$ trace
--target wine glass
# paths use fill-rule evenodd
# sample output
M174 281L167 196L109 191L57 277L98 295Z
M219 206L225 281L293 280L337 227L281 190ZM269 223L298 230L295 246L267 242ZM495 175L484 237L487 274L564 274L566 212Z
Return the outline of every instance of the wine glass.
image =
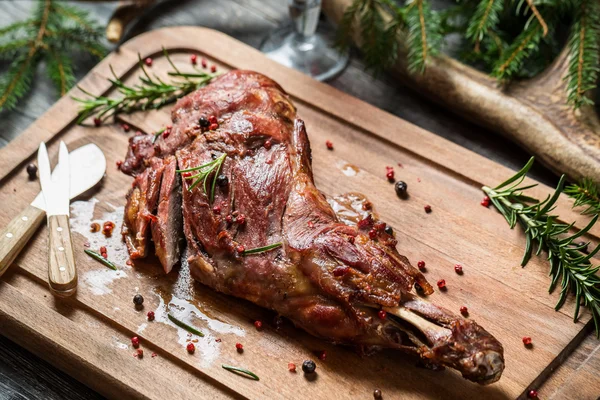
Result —
M333 31L328 33L321 30L317 31L321 6L321 0L288 0L289 11L292 22L291 26L287 26L274 32L263 41L261 49L268 57L284 65L302 72L320 81L330 79L343 70L347 64L349 59L348 53L338 51L333 45Z

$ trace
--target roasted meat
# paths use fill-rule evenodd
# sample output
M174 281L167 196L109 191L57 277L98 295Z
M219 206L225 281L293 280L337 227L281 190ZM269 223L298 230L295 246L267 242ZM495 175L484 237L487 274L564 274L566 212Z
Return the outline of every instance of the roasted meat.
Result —
M136 177L128 197L123 233L133 258L148 254L149 220L157 253L167 273L179 255L178 236L185 235L189 265L194 278L218 291L243 298L276 311L313 335L338 343L368 348L395 348L421 357L429 364L448 366L457 369L465 378L484 384L498 381L504 368L503 347L497 340L472 320L466 320L421 298L433 292L431 285L396 249L396 241L374 214L353 219L352 201L330 203L314 186L310 148L304 124L296 115L295 108L279 85L263 75L248 71L231 71L209 85L181 99L172 111L172 134L159 138L153 146L150 137L137 136L132 139L122 170ZM175 158L183 180L180 187L174 177ZM206 129L203 118L211 118L212 130ZM181 210L183 215L183 231L178 224Z

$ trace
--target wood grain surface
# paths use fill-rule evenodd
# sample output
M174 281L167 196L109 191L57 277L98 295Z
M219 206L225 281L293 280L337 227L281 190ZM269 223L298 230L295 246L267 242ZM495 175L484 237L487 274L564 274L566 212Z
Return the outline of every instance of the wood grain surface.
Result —
M508 169L360 101L265 59L263 55L222 34L196 28L173 28L139 36L98 65L80 85L96 94L107 91L108 64L113 64L117 74L135 79L137 51L144 57L155 56L152 72L163 73L168 64L159 56L162 46L180 51L172 57L181 68L189 67L189 54L193 51L214 60L220 69L233 67L255 69L279 81L291 96L308 128L313 150L316 184L328 195L357 190L367 193L384 219L396 229L402 251L411 261L428 260L428 280L446 279L449 291L432 295L432 299L455 311L462 305L469 306L471 316L497 336L506 348L507 369L500 383L484 388L468 383L449 370L441 373L415 368L413 360L389 352L364 359L349 350L324 343L286 325L279 329L269 323L264 331L256 332L251 322L256 319L271 321L273 314L252 305L196 285L187 306L197 308L207 319L193 319L208 335L205 343L217 343L218 355L209 363L205 355L189 356L177 338L180 332L159 320L151 324L131 304L132 294L139 291L146 296L146 309L164 310L165 304L181 301L169 295L177 286L174 275L164 276L156 262L135 265L134 269L121 264L122 270L100 288L91 276L113 272L83 255L84 235L74 233L75 258L83 277L77 294L69 303L47 298L43 287L48 271L42 260L46 237L40 231L4 279L6 297L18 297L17 291L41 304L35 311L44 315L45 326L56 324L77 335L79 328L93 326L97 350L85 352L46 329L35 338L61 355L58 365L103 394L114 396L114 386L127 389L133 396L157 398L165 395L164 388L149 393L126 376L131 369L146 370L167 359L171 363L162 373L176 375L167 390L181 390L181 398L193 397L196 391L188 387L190 379L180 379L179 374L191 373L195 384L209 387L225 396L262 397L293 397L299 391L319 399L335 393L341 398L368 397L377 386L391 397L510 398L521 397L532 383L545 380L557 359L563 361L565 348L572 349L585 335L583 322L571 323L571 301L559 312L552 311L557 294L547 295L547 265L543 259L535 259L525 270L517 266L524 246L521 232L508 230L500 215L479 205L481 184L499 182L512 173ZM0 153L0 201L8 207L0 213L0 225L33 198L37 187L24 181L23 167L41 140L51 140L50 152L55 155L58 137L73 148L92 141L104 150L109 166L123 157L128 137L117 125L94 128L71 125L77 106L67 96ZM122 205L130 179L110 167L101 187L94 194L92 206L94 220ZM56 359L24 339L26 330L38 330L33 319L27 324L17 318L25 309L0 303L0 326L4 334L45 357ZM328 360L319 363L318 379L312 382L287 372L287 362L313 358L316 350L328 350ZM169 121L168 109L123 117L132 126L151 133ZM409 183L410 200L400 201L384 176L385 166L400 163L396 173ZM220 369L221 362L248 367L262 377L260 382L251 382ZM141 336L146 353L142 361L131 357L131 349L114 343L126 344L136 332ZM570 210L569 200L560 199L558 212L582 225L587 221ZM216 334L210 320L239 329L238 334ZM526 335L534 337L534 349L524 349L520 338ZM232 344L243 339L246 349L242 356L236 353ZM460 262L466 270L463 276L454 275L452 266ZM335 152L328 151L323 143L327 138L335 143ZM535 193L541 197L551 190L542 184ZM434 212L428 215L423 212L424 203L432 205ZM103 367L105 360L112 360L110 370ZM148 351L156 352L157 357L148 357ZM205 38L200 44L194 38Z

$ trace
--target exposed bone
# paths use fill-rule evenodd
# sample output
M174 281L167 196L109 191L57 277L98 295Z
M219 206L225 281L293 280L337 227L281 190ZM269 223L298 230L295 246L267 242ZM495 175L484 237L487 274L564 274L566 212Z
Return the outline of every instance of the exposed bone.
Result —
M409 323L423 333L431 342L435 342L443 338L451 335L451 331L448 329L437 325L406 308L401 306L395 307L384 307L383 310Z

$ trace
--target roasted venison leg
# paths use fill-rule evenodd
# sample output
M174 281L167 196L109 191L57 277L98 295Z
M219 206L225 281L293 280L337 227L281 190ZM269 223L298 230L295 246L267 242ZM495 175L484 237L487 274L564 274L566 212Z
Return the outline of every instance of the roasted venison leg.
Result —
M353 222L348 216L352 211L339 203L333 208L315 186L312 174L310 148L304 124L296 115L295 108L279 85L261 74L248 71L232 71L179 101L172 112L173 130L167 138L160 137L151 149L143 138L137 140L147 145L130 146L125 171L137 176L134 187L128 197L124 233L132 254L143 255L147 226L138 222L154 205L147 176L166 176L169 160L175 154L180 170L202 167L194 171L195 176L183 175L181 190L184 234L188 245L188 260L194 278L220 292L240 297L276 311L312 334L333 342L369 348L395 348L421 357L428 363L455 368L467 379L484 384L498 381L504 368L503 347L497 340L472 320L466 320L426 301L416 294L415 285L420 288L421 295L431 294L433 289L420 272L396 251L396 241L375 215L363 215ZM176 218L178 197L171 197L169 206L164 208L161 194L158 222ZM217 122L210 130L201 123L205 117ZM173 261L163 256L161 260L168 272ZM218 167L203 175L198 173L217 163ZM163 190L172 193L176 185ZM270 251L254 252L268 246Z

